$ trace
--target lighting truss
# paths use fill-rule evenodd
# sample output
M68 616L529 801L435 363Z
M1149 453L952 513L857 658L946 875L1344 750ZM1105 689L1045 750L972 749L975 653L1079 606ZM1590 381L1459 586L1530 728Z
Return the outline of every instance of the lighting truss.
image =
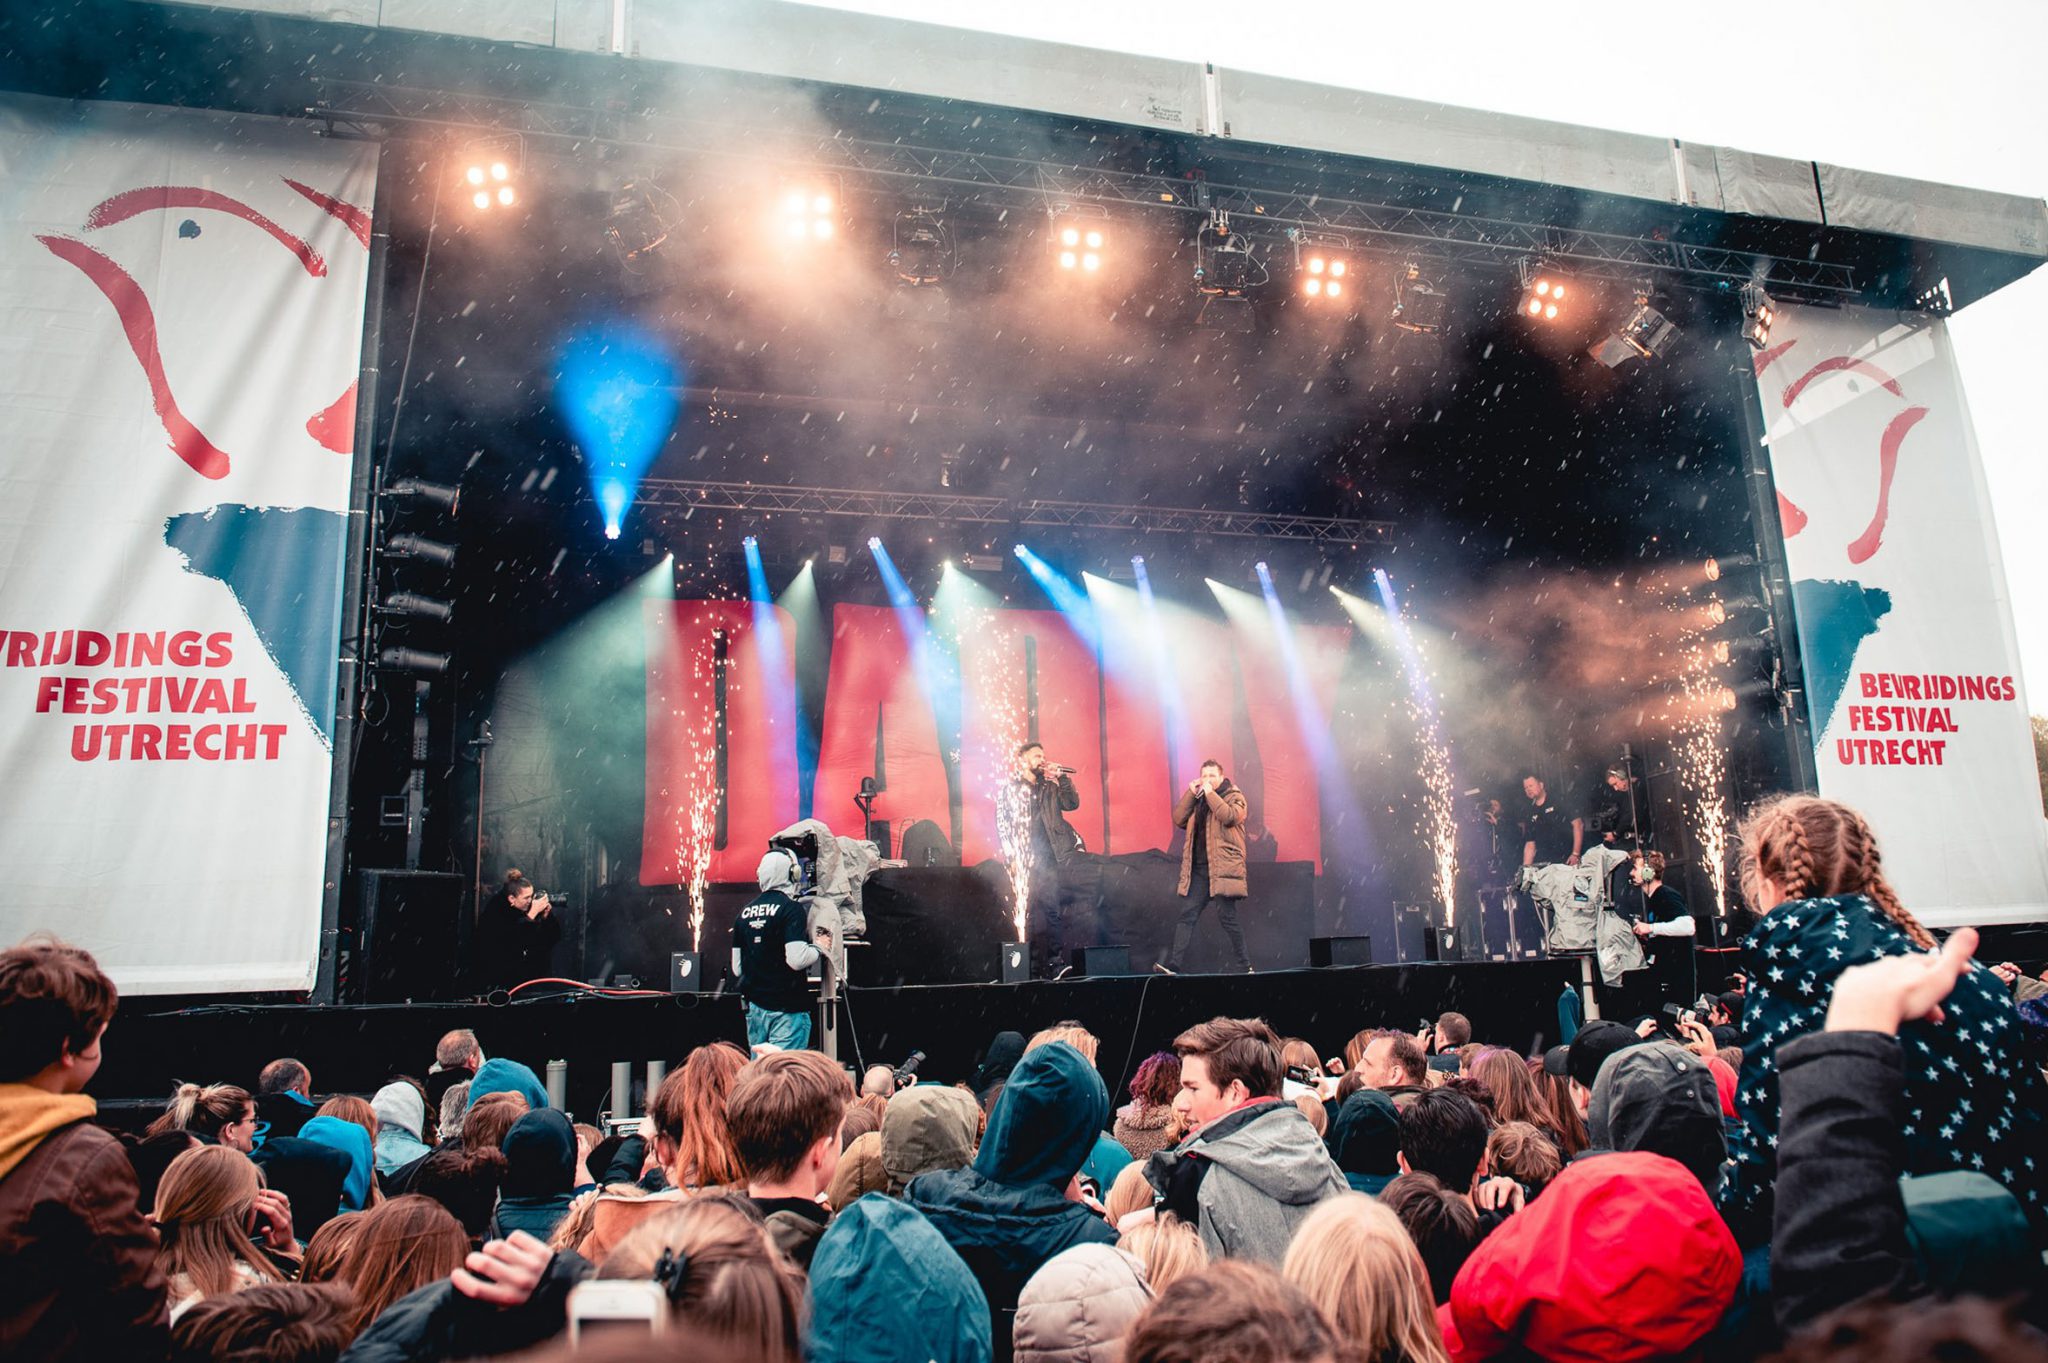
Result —
M1280 229L1344 232L1366 249L1410 259L1420 254L1442 263L1513 269L1517 260L1534 255L1579 276L1633 282L1650 273L1685 277L1701 283L1743 283L1762 276L1784 291L1849 298L1862 293L1853 266L1795 257L1776 257L1689 242L1468 215L1303 192L1275 191L957 150L937 149L824 134L785 153L791 166L891 180L970 191L975 197L1043 207L1049 200L1127 206L1209 217L1218 203ZM758 164L771 140L737 124L362 82L322 80L320 100L306 111L335 130L371 135L397 125L474 136L511 130L569 153L593 146L727 158Z
M1114 531L1133 533L1245 538L1343 546L1389 543L1393 524L1360 519L1192 508L1130 506L1045 499L1011 499L946 493L765 486L755 484L649 478L641 482L635 504L645 511L763 515L834 516L871 520L941 521L969 525Z

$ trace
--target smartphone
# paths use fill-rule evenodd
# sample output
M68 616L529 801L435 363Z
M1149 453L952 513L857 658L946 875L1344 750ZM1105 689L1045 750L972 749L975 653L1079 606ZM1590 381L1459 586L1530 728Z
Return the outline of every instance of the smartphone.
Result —
M648 1280L594 1280L580 1283L570 1291L567 1307L571 1347L577 1347L587 1338L605 1338L629 1334L639 1336L664 1334L671 1314L668 1296L661 1284Z

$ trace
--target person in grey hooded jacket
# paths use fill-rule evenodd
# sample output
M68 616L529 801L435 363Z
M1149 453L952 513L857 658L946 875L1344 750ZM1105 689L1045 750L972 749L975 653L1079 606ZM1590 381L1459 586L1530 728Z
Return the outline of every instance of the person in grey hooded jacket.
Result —
M1296 1227L1321 1200L1349 1191L1343 1174L1298 1106L1281 1101L1282 1069L1278 1038L1264 1021L1218 1018L1182 1033L1173 1046L1182 1059L1182 1096L1175 1101L1196 1128L1178 1147L1152 1155L1145 1174L1160 1199L1157 1210L1172 1212L1196 1226L1211 1255L1260 1259L1279 1266Z

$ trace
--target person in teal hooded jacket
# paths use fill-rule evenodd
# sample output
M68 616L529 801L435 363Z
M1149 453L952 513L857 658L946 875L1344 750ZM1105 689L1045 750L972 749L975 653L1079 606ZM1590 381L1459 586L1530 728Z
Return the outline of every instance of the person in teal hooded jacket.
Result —
M810 1333L806 1355L810 1363L988 1363L991 1357L991 1320L987 1300L971 1272L924 1216L898 1199L869 1193L835 1215L818 1243L809 1273Z
M1076 1174L1092 1151L1109 1115L1108 1092L1093 1065L1068 1042L1054 1042L1029 1051L1016 1066L996 1103L974 1163L965 1168L927 1173L909 1183L904 1199L926 1217L978 1280L995 1321L996 1357L1008 1357L1008 1312L1014 1312L1022 1286L1049 1258L1077 1244L1117 1242L1117 1232L1098 1212L1068 1196Z
M468 1106L472 1106L485 1097L502 1092L515 1093L526 1099L530 1110L546 1109L549 1105L547 1091L531 1067L519 1062L495 1057L485 1061L470 1084L467 1099Z

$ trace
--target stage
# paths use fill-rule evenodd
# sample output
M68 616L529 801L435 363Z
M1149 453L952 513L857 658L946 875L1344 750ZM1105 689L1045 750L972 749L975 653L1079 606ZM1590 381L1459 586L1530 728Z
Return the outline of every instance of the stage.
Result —
M1557 1041L1557 997L1579 979L1577 960L1284 970L1247 976L1157 975L1045 982L850 988L842 1006L841 1061L902 1064L914 1050L926 1052L922 1076L947 1083L967 1078L979 1051L1001 1029L1028 1033L1061 1020L1079 1021L1102 1039L1099 1066L1114 1095L1121 1093L1136 1062L1196 1022L1220 1015L1263 1017L1284 1035L1300 1035L1330 1055L1359 1029L1383 1026L1412 1031L1449 1009L1470 1017L1475 1035L1528 1051ZM288 1054L310 1066L315 1093L371 1092L399 1072L425 1076L437 1038L452 1028L474 1028L487 1055L521 1060L544 1077L549 1060L567 1061L569 1108L586 1121L608 1102L611 1063L632 1061L639 1077L649 1059L678 1064L693 1048L718 1039L745 1044L740 1000L728 994L683 995L610 999L593 995L525 999L508 1004L460 1003L345 1007L210 1005L158 1012L149 1000L127 1001L106 1034L104 1062L93 1086L111 1122L138 1126L159 1111L177 1081L253 1083L264 1062Z

